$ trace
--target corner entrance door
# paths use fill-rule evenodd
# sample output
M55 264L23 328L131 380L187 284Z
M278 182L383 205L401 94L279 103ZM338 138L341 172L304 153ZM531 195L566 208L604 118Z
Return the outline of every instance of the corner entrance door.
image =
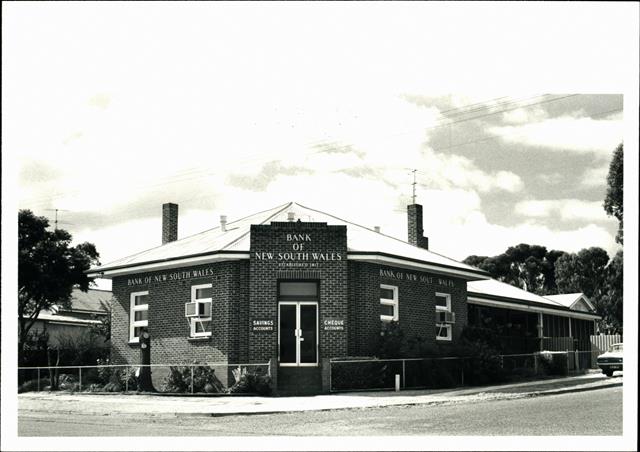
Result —
M318 366L318 354L317 350L318 340L317 302L279 302L279 361L281 366Z

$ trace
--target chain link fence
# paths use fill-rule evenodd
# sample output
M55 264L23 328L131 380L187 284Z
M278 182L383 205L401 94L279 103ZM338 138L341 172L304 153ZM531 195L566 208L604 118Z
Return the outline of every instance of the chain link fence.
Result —
M335 358L330 360L330 392L370 390L411 389L431 389L450 388L497 383L535 377L566 375L570 372L584 371L591 368L597 367L590 357L590 351L568 351L562 352L545 351L536 353L467 357L452 357L397 359L354 358Z
M77 392L139 392L140 374L148 367L154 392L170 394L220 394L247 393L267 395L272 391L271 382L270 363L231 364L223 363L183 363L179 364L123 365L106 364L89 366L48 366L18 367L18 392L62 390Z

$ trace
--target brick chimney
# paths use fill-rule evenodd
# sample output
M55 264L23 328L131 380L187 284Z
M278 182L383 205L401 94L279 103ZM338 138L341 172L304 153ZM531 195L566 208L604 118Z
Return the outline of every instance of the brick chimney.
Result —
M411 244L428 250L428 238L423 236L423 215L422 206L418 204L412 204L407 206L408 222L408 242Z
M178 234L178 205L171 203L166 203L162 205L162 245L177 240Z

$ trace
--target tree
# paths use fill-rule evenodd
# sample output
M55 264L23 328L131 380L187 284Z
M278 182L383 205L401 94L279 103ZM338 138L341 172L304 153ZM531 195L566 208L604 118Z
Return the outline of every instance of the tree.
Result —
M558 287L561 292L568 293L580 292L585 294L592 302L598 315L602 317L600 324L600 330L609 333L622 333L622 318L623 254L621 249L610 262L606 251L600 248L594 247L584 249L577 253L567 254L561 257L556 263L556 275Z
M94 314L92 318L100 323L92 324L91 329L92 333L96 336L100 336L103 338L103 342L107 342L110 341L111 335L111 316L112 312L111 305L111 299L108 303L101 300L101 305L108 315L102 315Z
M616 242L623 244L623 159L623 145L622 143L616 148L609 168L609 172L607 178L607 191L603 206L607 214L611 216L615 216L619 222L618 232L616 236Z
M581 250L577 253L566 253L557 260L555 268L555 273L558 290L562 293L568 293L581 292L590 298L599 297L602 290L605 278L605 270L609 261L609 257L607 253L604 249L597 247L590 248Z
M99 255L94 245L90 243L82 243L74 247L70 245L73 237L66 231L59 228L50 232L48 218L35 216L30 210L19 210L18 244L18 290L19 342L19 362L24 363L24 347L31 329L37 320L41 310L48 309L55 305L69 307L72 290L75 286L86 292L93 280L84 273L93 265L99 265Z
M597 313L603 317L600 330L609 334L623 334L623 251L619 250L606 268L605 277L601 297L595 301Z
M555 280L555 261L565 253L555 250L547 251L546 247L537 245L520 244L514 247L510 247L503 253L494 257L476 256L469 256L463 262L469 265L478 267L488 272L493 277L501 281L541 295L556 293L557 291Z

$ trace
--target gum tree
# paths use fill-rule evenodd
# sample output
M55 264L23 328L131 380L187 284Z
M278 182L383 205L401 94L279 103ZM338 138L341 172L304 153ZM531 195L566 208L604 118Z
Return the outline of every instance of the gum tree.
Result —
M37 320L41 311L51 308L54 304L69 308L72 290L75 286L86 292L93 279L84 274L91 266L99 264L99 255L94 245L86 242L71 247L72 235L63 229L49 230L49 222L47 218L34 215L30 210L19 210L18 242L18 277L19 359L20 364L24 364L24 348L31 329Z

